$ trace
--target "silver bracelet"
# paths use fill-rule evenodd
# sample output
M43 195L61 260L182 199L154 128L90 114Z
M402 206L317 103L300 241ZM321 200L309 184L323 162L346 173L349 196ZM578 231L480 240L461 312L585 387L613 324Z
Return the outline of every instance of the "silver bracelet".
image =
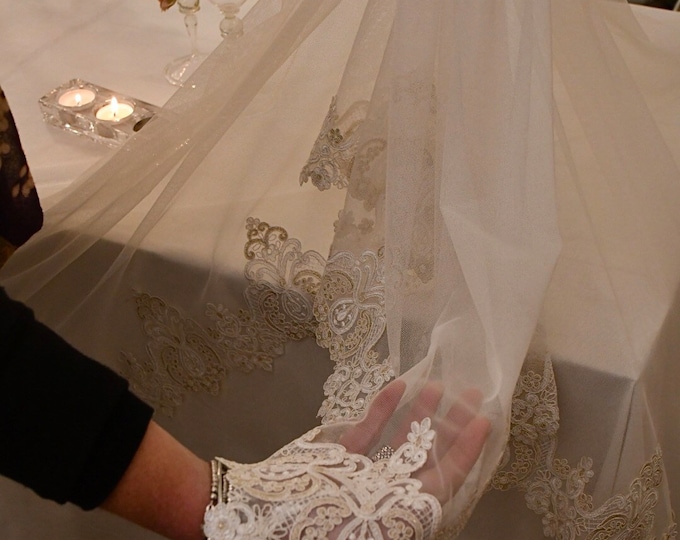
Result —
M211 469L211 484L210 501L208 508L213 507L221 503L229 504L231 497L230 497L233 488L227 478L228 467L223 461L218 458L213 458L210 463Z

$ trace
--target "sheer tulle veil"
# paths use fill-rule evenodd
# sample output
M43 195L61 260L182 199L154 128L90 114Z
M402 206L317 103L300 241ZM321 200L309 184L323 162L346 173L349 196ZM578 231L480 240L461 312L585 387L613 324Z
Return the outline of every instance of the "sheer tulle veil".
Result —
M221 45L157 116L112 157L73 184L48 210L44 230L13 257L2 272L3 285L76 346L129 378L134 389L157 408L159 421L199 453L246 462L261 460L320 422L313 443L337 443L385 384L398 377L408 385L397 410L368 454L389 443L396 448L403 418L418 410L422 388L431 383L444 395L428 413L435 431L451 420L447 413L457 402L491 420L492 428L479 459L455 493L443 497L443 523L451 536L460 528L503 458L509 431L513 391L527 354L572 356L607 355L631 370L648 349L675 296L680 270L680 178L670 141L679 127L669 121L680 76L675 57L653 49L624 1L260 0L247 16L244 37ZM590 308L593 295L599 297L599 311ZM428 464L442 458L430 451Z

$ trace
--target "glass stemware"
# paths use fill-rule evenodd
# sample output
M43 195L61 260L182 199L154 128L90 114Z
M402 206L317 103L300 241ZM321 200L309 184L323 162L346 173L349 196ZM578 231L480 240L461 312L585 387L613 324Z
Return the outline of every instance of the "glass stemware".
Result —
M166 79L173 85L181 86L204 59L205 55L199 52L197 42L197 19L196 14L200 9L200 0L179 0L177 2L180 13L184 15L184 22L191 45L191 54L176 59L168 64L164 71Z
M242 5L244 4L245 0L211 0L212 3L216 5L222 14L223 18L219 26L220 32L223 38L228 39L234 39L240 37L243 33L243 22L239 16L239 13Z

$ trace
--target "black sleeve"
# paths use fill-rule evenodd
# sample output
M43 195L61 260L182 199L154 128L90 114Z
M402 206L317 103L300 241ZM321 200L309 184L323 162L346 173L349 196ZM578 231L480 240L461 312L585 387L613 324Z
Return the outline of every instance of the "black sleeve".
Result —
M152 409L129 392L127 382L108 368L83 355L46 327L35 320L30 309L8 297L0 287L0 473L31 488L41 496L61 503L72 502L87 510L100 505L118 483L135 453L145 433L152 414Z
M41 206L12 115L4 93L0 87L0 146L2 158L0 162L0 236L15 247L22 245L36 232L40 229L43 223L43 214Z

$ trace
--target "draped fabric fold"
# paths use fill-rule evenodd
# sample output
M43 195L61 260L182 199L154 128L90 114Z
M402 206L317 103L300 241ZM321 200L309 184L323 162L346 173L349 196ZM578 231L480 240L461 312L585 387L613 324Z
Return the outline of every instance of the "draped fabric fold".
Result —
M669 144L677 134L678 57L654 48L625 2L612 0L471 2L466 0L260 0L247 16L244 37L221 45L153 120L105 163L80 179L47 211L45 229L20 250L2 271L2 285L80 349L126 375L137 392L158 409L158 421L203 456L223 455L234 469L235 509L212 520L252 534L298 537L336 528L369 538L411 527L416 537L432 537L437 522L446 537L489 537L463 527L500 465L508 463L508 436L517 437L520 372L528 352L564 360L565 372L574 366L654 382L650 358L669 366L675 341L662 330L675 310L680 268L680 187L676 149ZM647 459L674 437L658 433L668 416L636 381L639 396L629 404L631 425L609 426L588 438L588 449L609 463L594 482L597 505L627 486ZM460 427L450 411L488 417L493 428L475 465L434 499L416 472L423 467L446 474L446 458L426 441ZM395 413L365 451L345 454L341 445L377 394L394 378L407 386ZM374 489L375 478L412 494L391 504L416 517L402 522L387 512L365 526L347 500L348 492ZM339 514L322 527L306 511L336 496ZM372 455L387 443L409 459L372 462L356 453ZM302 481L321 487L306 499L279 498ZM663 510L648 536L664 529L671 514L670 494L662 487ZM439 388L435 403L423 405L423 389ZM281 491L270 487L273 471L281 471ZM590 533L581 525L563 538ZM418 422L404 431L404 417ZM680 481L676 464L667 473Z

